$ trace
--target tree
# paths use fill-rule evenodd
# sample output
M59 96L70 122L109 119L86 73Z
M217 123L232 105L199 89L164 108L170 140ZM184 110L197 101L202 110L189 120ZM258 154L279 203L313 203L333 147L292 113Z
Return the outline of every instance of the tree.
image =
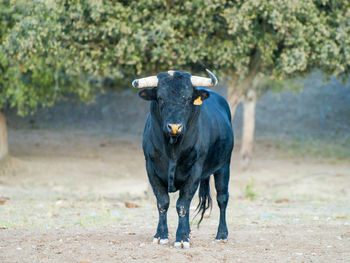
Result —
M112 88L124 86L136 75L146 75L171 69L187 69L194 73L202 70L204 66L212 69L220 76L225 79L228 87L228 98L233 114L239 102L244 101L244 123L241 153L243 159L249 162L252 158L255 105L258 97L269 89L281 90L288 87L286 80L305 75L317 67L327 74L343 77L349 73L350 53L349 30L350 3L345 0L276 0L272 1L252 0L248 1L202 0L177 2L164 0L136 1L68 0L52 1L34 0L30 2L22 0L15 0L8 4L8 9L16 11L15 21L2 39L2 48L0 49L6 69L1 74L0 108L6 104L12 107L16 106L22 115L34 110L39 106L50 106L56 101L73 95L80 99L87 100L109 82Z
M83 100L88 100L94 94L95 86L86 75L71 74L66 67L61 66L65 63L66 56L70 50L62 49L54 40L60 35L59 25L57 16L52 16L52 6L41 1L33 1L28 3L25 1L3 1L0 5L1 18L0 31L0 40L1 44L0 53L0 159L7 155L8 151L6 129L6 119L1 110L7 107L17 107L19 115L24 115L32 113L39 107L52 106L55 102L68 97Z
M12 13L9 7L9 1L4 1L0 3L0 44L2 41L8 28L10 28L14 22L12 18ZM8 153L7 134L7 129L5 116L2 112L0 106L0 161L6 157ZM6 62L3 54L0 50L0 105L5 104L5 99L2 95L4 88L5 83L3 79L6 68Z
M349 18L350 12L350 5L348 1L306 0L256 1L236 1L225 8L222 13L226 23L227 34L231 41L233 58L229 66L232 71L231 83L229 87L229 98L233 112L239 101L243 100L244 108L244 123L241 153L242 158L248 161L251 160L254 129L254 111L257 98L269 87L276 87L283 80L303 76L316 68L321 69L325 74L346 77L350 70L350 44L349 40L350 26ZM286 87L280 84L280 89ZM266 82L261 85L263 78Z

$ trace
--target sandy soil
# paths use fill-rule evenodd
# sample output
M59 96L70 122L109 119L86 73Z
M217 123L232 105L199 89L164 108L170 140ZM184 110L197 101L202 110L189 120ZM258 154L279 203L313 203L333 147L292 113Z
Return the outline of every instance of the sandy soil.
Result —
M230 187L230 201L228 209L229 241L225 244L213 243L218 221L218 210L215 203L211 216L203 220L200 229L196 227L197 219L193 219L191 246L190 250L178 250L173 248L177 219L173 195L168 217L171 243L166 247L152 244L157 222L157 211L152 198L147 195L148 186L139 136L115 134L111 135L79 130L35 130L10 130L11 159L0 177L0 262L286 262L350 262L350 163L345 161L330 161L310 159L289 159L276 149L262 145L257 145L256 158L250 170L242 171L237 161L237 153L233 154ZM138 207L128 209L124 203L129 202ZM194 200L191 209L193 213L198 200Z

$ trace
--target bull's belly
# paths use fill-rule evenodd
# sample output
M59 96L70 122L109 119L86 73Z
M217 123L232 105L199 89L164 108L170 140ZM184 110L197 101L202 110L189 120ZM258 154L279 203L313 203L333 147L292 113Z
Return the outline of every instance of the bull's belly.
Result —
M185 159L181 161L181 163L176 166L174 181L176 187L178 188L184 183L185 183L189 176L191 176L192 170L193 165L195 164L191 158L187 160ZM168 184L169 166L170 160L167 158L160 158L152 164L156 167L156 172L166 186ZM202 179L206 178L217 171L217 170L221 168L226 161L226 157L224 160L217 160L217 162L210 161L204 162L202 169L201 178Z
M198 163L203 163L202 170L200 176L202 180L214 173L224 165L229 159L231 155L233 144L233 138L227 137L222 139L218 139L208 147L204 154L202 153L200 159L198 159L199 154L194 147L188 148L182 152L177 159L174 180L174 185L178 188L191 176L193 166ZM148 152L148 156L146 153L146 160L152 162L152 166L165 185L168 185L169 167L171 161L165 153L159 150L153 149Z

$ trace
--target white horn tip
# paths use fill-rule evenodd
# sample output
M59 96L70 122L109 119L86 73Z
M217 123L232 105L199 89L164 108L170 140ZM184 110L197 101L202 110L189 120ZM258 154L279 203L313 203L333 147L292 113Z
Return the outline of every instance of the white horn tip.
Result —
M139 87L138 86L138 80L136 79L132 81L132 86L135 88Z
M209 75L212 81L213 86L216 86L218 83L218 81L215 75L208 69L206 69L206 71Z

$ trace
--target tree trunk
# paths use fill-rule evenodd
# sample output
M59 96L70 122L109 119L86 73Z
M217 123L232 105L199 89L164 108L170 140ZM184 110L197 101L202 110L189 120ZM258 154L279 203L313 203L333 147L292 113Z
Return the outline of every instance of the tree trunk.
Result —
M234 120L235 112L239 103L241 102L242 98L242 96L240 94L232 92L228 92L228 101L230 106L232 122Z
M239 87L237 86L239 77L234 71L231 76L230 75L231 79L228 85L227 86L227 97L231 112L231 117L233 122L235 114L238 104L241 102L242 98L242 94L241 90L237 89Z
M5 115L0 111L0 161L6 157L8 153L8 149L7 134L7 128Z
M240 153L243 163L244 166L248 166L250 163L252 159L253 153L254 133L255 127L255 110L257 98L256 93L254 90L249 90L243 100L243 105L244 109L243 116L243 126L242 143Z
M248 167L252 159L253 151L254 136L255 124L255 109L257 98L257 94L256 89L263 75L259 73L261 69L261 65L260 52L256 49L250 60L249 67L249 71L245 78L240 81L240 77L238 73L234 71L232 72L230 85L228 87L228 98L231 109L232 115L232 120L234 119L234 115L237 105L243 100L243 125L242 140L240 152L241 158L243 162L244 168Z

